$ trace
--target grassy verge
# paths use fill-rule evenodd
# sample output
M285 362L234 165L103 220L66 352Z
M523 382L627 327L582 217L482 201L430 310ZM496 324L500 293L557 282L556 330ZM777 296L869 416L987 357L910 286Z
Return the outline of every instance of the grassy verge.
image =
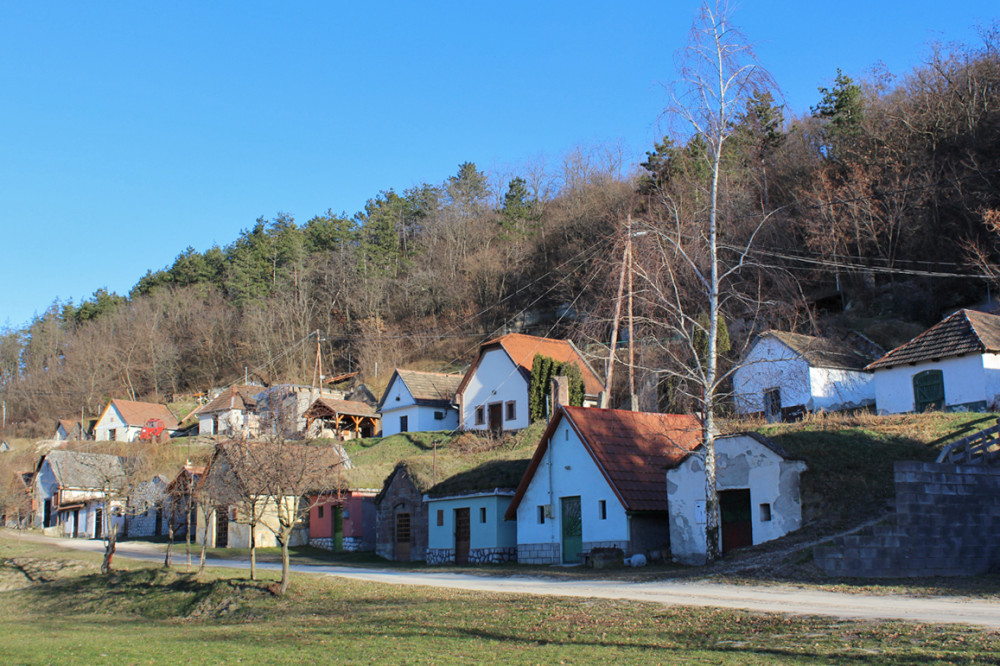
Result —
M0 538L0 627L5 663L231 663L296 663L313 661L407 663L835 663L987 663L1000 651L1000 635L972 628L794 618L724 610L662 607L652 604L599 600L581 600L439 590L297 576L287 597L274 598L265 582L252 584L236 572L219 571L200 577L143 566L121 570L109 577L99 576L93 559L55 551L46 544L14 543ZM22 572L29 563L44 569L51 562L62 563L49 578L30 578Z

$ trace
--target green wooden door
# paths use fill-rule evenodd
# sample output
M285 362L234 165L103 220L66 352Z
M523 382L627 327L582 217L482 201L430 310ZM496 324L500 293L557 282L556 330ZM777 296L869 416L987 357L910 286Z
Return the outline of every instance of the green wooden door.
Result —
M913 378L914 400L914 408L916 412L922 412L929 409L942 409L945 399L942 370L928 370L916 374Z
M343 524L342 507L338 506L334 506L332 514L333 526L334 548L335 552L342 552L343 548Z
M561 498L562 548L562 563L580 563L580 557L582 549L582 521L580 496Z

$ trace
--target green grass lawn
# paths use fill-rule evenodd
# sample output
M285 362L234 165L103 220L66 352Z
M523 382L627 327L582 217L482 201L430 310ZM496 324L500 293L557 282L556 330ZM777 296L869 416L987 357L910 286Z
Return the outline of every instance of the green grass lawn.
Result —
M267 580L253 584L240 572L217 570L202 577L140 565L104 577L96 573L97 557L60 551L47 544L23 543L0 537L0 642L4 663L309 663L643 663L860 663L883 664L936 663L993 663L1000 650L999 634L972 628L794 618L726 610L679 608L620 601L549 598L404 587L298 575L285 598L273 597Z

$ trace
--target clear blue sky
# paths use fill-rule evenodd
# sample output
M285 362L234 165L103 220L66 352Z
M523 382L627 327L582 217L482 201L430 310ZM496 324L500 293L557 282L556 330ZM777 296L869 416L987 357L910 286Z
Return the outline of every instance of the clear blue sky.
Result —
M259 217L286 211L302 223L328 209L353 213L380 190L442 181L468 160L485 169L510 169L541 158L555 165L573 147L620 143L633 164L665 133L660 113L667 101L663 86L674 78L674 52L683 45L699 3L690 0L652 1L435 2L0 2L0 325L21 326L56 299L80 301L102 286L124 295L147 270L165 267L185 248L227 244ZM733 15L778 83L791 114L802 114L818 101L817 86L830 84L837 68L860 78L879 60L898 76L922 61L932 41L975 41L976 27L1000 19L997 0L880 0L824 2L742 0Z

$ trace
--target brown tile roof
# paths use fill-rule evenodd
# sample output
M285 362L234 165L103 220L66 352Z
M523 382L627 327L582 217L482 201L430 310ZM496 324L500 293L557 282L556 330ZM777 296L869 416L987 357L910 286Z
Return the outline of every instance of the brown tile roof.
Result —
M987 314L970 310L960 310L904 344L890 351L880 358L867 366L867 370L884 369L906 364L912 364L971 353L1000 352L1000 316Z
M264 390L264 387L240 385L231 387L223 391L211 401L196 411L197 414L201 414L219 411L227 411L231 409L250 411L255 407L256 403L254 396Z
M150 419L161 419L167 429L175 429L179 422L166 406L162 404L113 399L110 404L115 406L125 423L131 426L143 426Z
M80 422L76 420L70 419L59 419L58 424L61 425L68 435L72 436L75 428L79 434L80 427Z
M515 333L502 336L481 344L475 360L463 379L458 391L462 391L478 365L483 354L491 348L502 347L521 371L526 380L530 377L535 355L539 354L563 363L571 362L579 368L583 377L586 395L596 395L604 389L603 382L582 356L572 341L547 338Z
M49 452L42 461L47 460L59 486L63 488L98 490L107 487L117 490L125 485L125 462L123 458L113 455L61 450L57 449Z
M516 509L545 453L560 419L566 417L627 511L667 511L665 470L677 465L702 443L702 427L698 419L690 415L665 414L564 406L560 408L544 433L506 514L507 519L516 519Z
M405 370L397 368L394 373L404 384L417 404L436 407L446 407L451 404L463 379L463 375ZM382 398L379 402L378 409L382 408L384 399L393 383L393 379L391 379Z
M764 333L761 337L772 337L778 340L800 355L813 367L855 370L860 370L875 359L845 342L836 340L782 331L773 330Z
M303 414L303 417L311 418L321 416L337 414L378 418L375 408L365 403L358 401L339 400L326 397L318 397Z

